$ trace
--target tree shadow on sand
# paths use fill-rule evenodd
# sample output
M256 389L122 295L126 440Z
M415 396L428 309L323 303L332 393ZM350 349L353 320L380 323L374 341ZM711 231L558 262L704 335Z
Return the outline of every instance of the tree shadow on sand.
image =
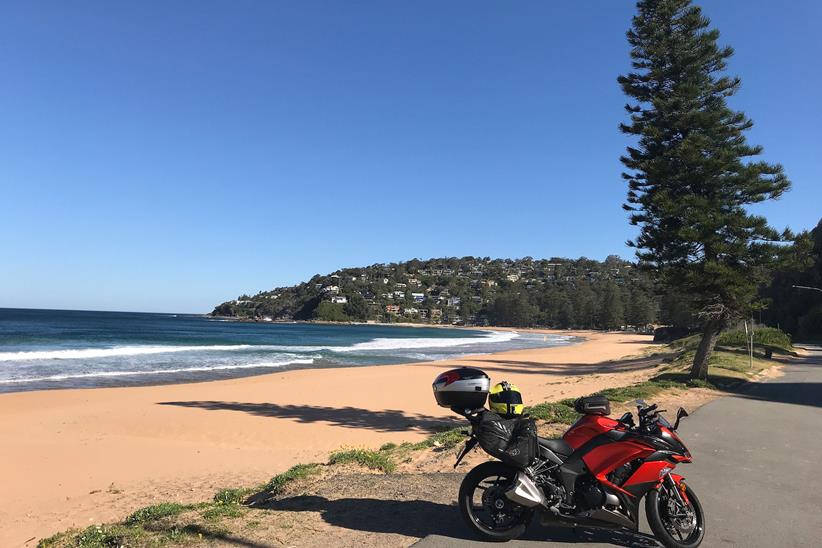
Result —
M468 529L456 505L438 503L421 500L392 500L361 498L344 498L333 500L314 495L302 495L253 505L258 509L297 512L318 512L323 520L332 526L361 531L377 533L391 533L420 538L432 535L471 542L467 544L462 542L458 545L469 545L478 542L472 531ZM647 535L625 531L578 528L548 528L533 523L521 540L545 541L564 543L597 542L623 546L655 548L660 546L653 538Z
M603 362L591 364L549 364L532 361L505 360L491 359L478 360L474 362L476 366L484 370L505 373L530 374L565 376L578 376L585 375L630 372L653 368L660 364L666 356L651 355L651 356ZM495 364L490 366L485 364Z
M157 403L161 405L177 406L214 411L238 411L257 416L292 419L302 423L312 423L323 422L348 428L369 429L381 432L403 432L414 429L430 432L435 432L461 425L463 422L425 415L410 415L398 410L389 410L377 411L359 408L300 405L281 405L273 403L252 403L217 401L171 401Z

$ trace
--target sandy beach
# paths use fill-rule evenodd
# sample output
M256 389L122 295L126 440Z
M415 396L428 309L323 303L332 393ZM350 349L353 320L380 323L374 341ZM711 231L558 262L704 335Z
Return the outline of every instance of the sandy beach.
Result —
M582 395L610 385L627 384L649 376L651 363L648 359L615 360L639 354L651 344L647 335L576 332L587 340L571 346L513 351L468 357L460 360L401 365L299 370L224 381L158 386L12 393L0 395L0 486L0 546L31 546L40 538L64 529L119 519L134 509L159 501L194 501L210 498L218 488L257 484L299 462L324 461L330 451L345 445L366 446L424 438L435 427L455 418L448 411L436 406L429 386L438 373L459 363L480 366L497 382L504 379L519 385L528 403Z

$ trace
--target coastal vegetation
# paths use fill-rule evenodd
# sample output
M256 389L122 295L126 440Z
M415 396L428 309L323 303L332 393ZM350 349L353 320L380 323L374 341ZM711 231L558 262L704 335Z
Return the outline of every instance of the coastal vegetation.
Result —
M418 260L339 270L327 275L316 275L306 282L290 287L282 287L222 303L213 310L212 315L246 319L404 322L448 324L616 329L627 325L643 327L656 322L658 318L678 315L677 301L659 299L649 278L637 269L636 264L612 256L603 261L585 259L496 259L471 257Z

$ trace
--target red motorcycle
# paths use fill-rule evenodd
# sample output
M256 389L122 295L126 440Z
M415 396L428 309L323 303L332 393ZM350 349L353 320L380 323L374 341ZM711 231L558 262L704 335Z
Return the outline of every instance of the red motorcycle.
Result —
M610 404L605 397L593 396L577 400L574 407L583 416L559 439L545 439L532 435L533 443L529 441L529 432L535 432L532 419L522 417L499 421L500 417L477 406L450 405L451 409L467 418L472 424L470 437L457 459L455 468L467 453L478 445L501 461L486 462L471 469L461 484L458 501L461 512L471 529L487 540L509 540L520 537L537 514L544 525L581 526L639 531L639 503L644 496L646 516L656 539L668 548L693 548L700 545L705 533L704 514L698 498L680 475L673 473L678 464L693 462L690 453L676 433L680 420L689 414L681 407L672 426L656 406L637 401L638 425L630 411L617 420L609 418ZM456 401L477 404L484 372L462 368L459 374L465 379L474 374L471 398L438 395L435 381L435 394L441 405ZM510 434L504 445L488 441L503 439L502 429Z

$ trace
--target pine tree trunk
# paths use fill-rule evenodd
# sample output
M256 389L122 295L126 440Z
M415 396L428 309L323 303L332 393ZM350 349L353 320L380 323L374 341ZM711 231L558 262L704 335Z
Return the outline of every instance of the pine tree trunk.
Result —
M706 321L700 342L695 355L690 376L691 379L699 379L706 380L708 375L708 370L709 360L714 350L718 338L723 326L723 321L716 319Z

